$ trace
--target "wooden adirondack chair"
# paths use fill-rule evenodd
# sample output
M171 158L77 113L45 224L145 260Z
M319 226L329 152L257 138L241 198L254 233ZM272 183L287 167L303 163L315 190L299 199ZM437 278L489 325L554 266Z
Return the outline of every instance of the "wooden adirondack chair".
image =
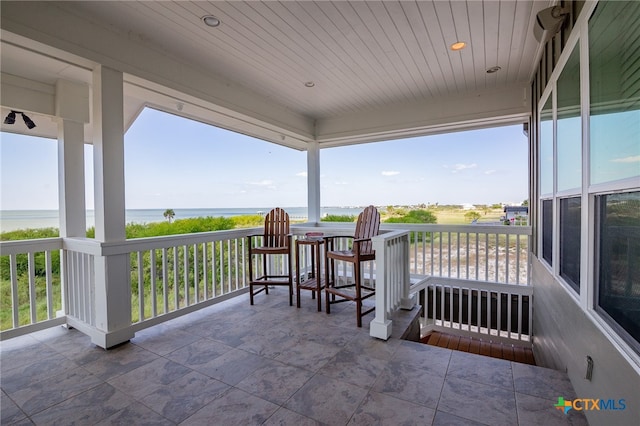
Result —
M254 305L254 296L263 291L268 295L268 287L277 285L289 287L289 300L291 307L293 303L293 285L291 241L289 214L280 208L274 208L265 216L264 234L248 235L249 257L249 270L250 304ZM260 275L254 279L254 261L254 256L261 262ZM254 291L254 286L259 286L258 290Z
M362 301L375 295L375 288L362 284L361 263L375 259L375 251L373 250L371 238L379 233L380 214L374 206L368 206L358 217L355 234L347 237L353 239L351 248L346 250L334 250L334 239L339 238L345 238L345 236L326 237L325 276L326 313L330 313L330 305L347 301L356 301L357 326L362 327L362 317L375 309L375 307L362 311ZM341 284L336 283L335 266L336 260L353 264L353 283ZM335 300L337 295L339 299Z

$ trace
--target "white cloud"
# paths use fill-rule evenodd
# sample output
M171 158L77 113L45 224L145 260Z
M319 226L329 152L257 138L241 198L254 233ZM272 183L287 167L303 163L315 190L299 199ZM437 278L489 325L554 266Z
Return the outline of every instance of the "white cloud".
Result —
M494 169L490 169L492 170L488 170L484 172L487 176L488 175L495 173L497 171Z
M394 176L400 174L400 172L398 171L383 171L380 173L384 176Z
M348 182L344 181L338 181L333 183L336 185L348 185Z
M457 172L458 171L466 169L474 168L478 167L476 163L468 164L461 164L459 163L454 166L454 168Z
M305 171L301 172L300 172L295 175L301 177L307 177L307 175L308 177L307 172L303 172Z
M256 182L252 182L248 183L251 185L260 186L265 186L270 187L268 186L273 186L273 181L271 180L261 180L263 181Z
M619 158L611 160L612 162L623 163L631 163L640 162L640 156L628 156L630 157Z

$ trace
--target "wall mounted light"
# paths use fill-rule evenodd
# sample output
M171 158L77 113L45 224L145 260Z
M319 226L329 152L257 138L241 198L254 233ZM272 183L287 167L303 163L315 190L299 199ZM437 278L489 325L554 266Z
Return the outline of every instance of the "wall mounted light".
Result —
M4 121L4 124L14 124L15 122L16 113L15 111L11 111L7 116Z
M23 112L22 114L24 122L28 129L32 129L36 127L35 123L26 115Z
M21 112L11 110L9 114L5 117L4 124L15 124L16 114L21 114L23 118L24 122L28 129L32 129L36 127L36 124L25 114Z

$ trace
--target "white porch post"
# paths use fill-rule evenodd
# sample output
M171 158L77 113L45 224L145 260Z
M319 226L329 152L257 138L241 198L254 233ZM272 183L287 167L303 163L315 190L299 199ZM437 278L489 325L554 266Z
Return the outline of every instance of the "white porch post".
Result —
M391 266L385 249L386 245L384 238L379 235L372 238L373 249L376 251L376 272L375 287L376 291L375 296L375 317L370 323L370 336L384 340L388 340L392 332L392 322L387 309L390 304L387 279L388 272L387 267Z
M59 220L60 236L64 238L69 237L85 237L86 229L85 184L84 161L84 124L90 120L89 89L87 85L74 83L59 79L56 83L55 106L55 114L58 119L58 166ZM58 314L63 315L69 314L67 268L72 260L66 250L62 250L61 256L62 298L62 307Z
M84 237L86 232L85 187L84 164L84 124L63 119L59 124L58 129L58 142L59 196L60 226L60 237Z
M61 119L58 126L58 169L59 203L59 224L61 237L84 237L86 233L86 225L84 167L84 123ZM63 279L61 288L62 296L62 306L57 315L67 315L69 311L66 273L70 260L67 250L61 250L61 275Z
M100 65L93 73L94 185L95 209L95 239L101 243L125 241L124 135L123 102L123 76L121 72ZM117 254L104 256L95 256L95 326L97 330L92 336L92 342L101 347L107 348L129 340L135 334L130 330L131 320L131 301L129 279L129 254Z
M308 194L308 222L320 222L320 163L319 144L316 140L308 144L307 152Z

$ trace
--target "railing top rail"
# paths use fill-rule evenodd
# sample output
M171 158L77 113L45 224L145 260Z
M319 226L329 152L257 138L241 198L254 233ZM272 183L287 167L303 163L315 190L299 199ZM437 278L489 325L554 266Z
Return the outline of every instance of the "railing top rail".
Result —
M532 235L532 230L531 226L484 225L480 224L470 225L454 225L432 224L408 223L386 223L382 222L380 226L381 231L386 230L395 230L400 229L414 231L439 232L449 232L493 234L528 235ZM292 229L311 229L323 228L344 229L351 229L355 228L355 223L339 222L307 222L307 223L292 225Z
M430 285L436 284L449 285L455 287L485 290L494 292L518 294L529 296L533 295L533 287L525 284L514 284L498 283L478 280L462 279L447 277L427 276L416 274L411 274L411 280L412 284L410 288L410 293L417 292Z
M63 239L59 237L54 238L32 239L28 240L0 241L0 255L8 255L55 250L61 249Z
M416 224L406 223L396 224L384 223L380 225L382 229L404 229L414 231L439 232L455 232L475 234L499 234L522 235L532 235L532 228L529 226L517 226L495 225L452 225L430 224Z
M409 236L410 230L404 229L396 229L394 230L387 230L381 231L379 235L373 237L372 240L377 241L377 240L381 240L383 241L397 238L405 235Z
M174 247L201 243L222 241L246 237L262 230L262 227L257 228L246 228L230 230L205 232L186 234L131 239L120 242L110 242L102 243L103 250L103 254L107 255L116 254L121 254L133 252Z

